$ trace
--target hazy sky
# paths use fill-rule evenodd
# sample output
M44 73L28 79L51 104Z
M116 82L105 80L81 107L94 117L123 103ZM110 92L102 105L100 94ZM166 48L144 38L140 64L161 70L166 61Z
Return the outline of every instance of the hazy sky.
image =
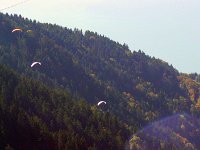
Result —
M128 44L131 50L136 50L140 49L151 56L162 59L172 65L181 72L189 73L194 72L200 73L200 1L198 0L29 0L27 2L9 9L2 11L4 13L8 12L9 13L21 14L22 16L42 22L55 23L72 29L77 28L84 30L90 30L106 36L115 41ZM1 2L0 9L13 5L24 0L0 0Z

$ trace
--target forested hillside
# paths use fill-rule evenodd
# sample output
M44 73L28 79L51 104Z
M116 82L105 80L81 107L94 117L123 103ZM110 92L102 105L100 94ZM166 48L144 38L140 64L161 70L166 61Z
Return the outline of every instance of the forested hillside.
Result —
M0 85L1 89L0 94L0 149L12 148L15 150L38 150L42 149L55 150L63 150L68 149L79 150L88 149L92 150L111 149L115 150L118 149L123 149L127 139L130 135L130 131L114 116L111 115L107 112L103 112L96 106L92 106L82 100L77 101L72 98L69 93L63 91L58 89L51 89L38 82L22 77L11 70L4 66L0 65Z
M96 105L98 101L103 100L107 102L106 107L101 111L107 112L113 116L117 116L126 126L135 131L143 127L148 123L163 117L171 115L175 113L184 112L190 113L199 117L200 113L200 86L197 74L188 75L180 73L171 65L161 60L147 55L141 51L131 51L126 44L121 44L95 32L87 31L83 32L78 29L71 29L47 23L42 23L15 15L0 14L0 63L10 67L16 71L21 75L25 77L29 77L35 80L39 80L52 88L60 88L71 94L72 98L78 100L82 100L92 105ZM30 67L33 61L41 62L41 65ZM21 29L20 31L11 32L16 28Z
M200 148L199 140L200 136L200 120L187 114L177 114L163 119L154 123L135 134L130 141L130 150L160 150L181 150L185 149L190 150L199 150Z

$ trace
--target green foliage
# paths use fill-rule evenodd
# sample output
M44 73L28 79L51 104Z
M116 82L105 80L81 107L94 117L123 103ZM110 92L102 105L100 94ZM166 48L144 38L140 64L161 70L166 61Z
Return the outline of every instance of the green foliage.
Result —
M109 104L107 110L116 115L122 120L133 126L141 126L148 122L145 118L145 113L151 111L157 114L157 110L152 109L158 109L158 114L155 118L170 113L162 110L169 110L166 105L168 100L183 96L183 91L179 86L179 82L177 78L178 73L173 67L162 61L148 56L140 50L137 52L131 52L126 44L122 45L94 32L88 31L84 33L80 30L76 29L73 30L56 25L48 24L42 24L35 21L29 20L16 15L6 15L0 14L0 28L4 29L0 35L0 39L2 39L0 50L0 63L5 64L10 66L21 74L41 81L51 86L66 89L77 99L83 99L93 104L102 99L106 100ZM134 108L127 98L123 93L129 93L135 100ZM30 64L34 61L39 61L43 64L30 69ZM22 28L23 32L11 33L11 30L16 27ZM8 36L8 40L5 41L4 35ZM30 29L32 33L25 32Z
M108 112L114 116L118 116L121 122L129 128L135 131L152 121L167 115L179 112L188 112L198 116L200 115L199 98L199 86L197 74L192 74L185 76L181 74L175 69L167 63L159 59L152 58L140 50L131 52L126 44L121 44L106 37L90 31L82 32L82 30L74 29L74 30L46 23L41 23L16 15L0 14L0 63L8 66L12 68L23 76L38 80L50 87L63 89L68 93L63 95L60 90L53 90L53 93L42 86L38 86L38 82L32 81L30 86L27 89L28 80L22 78L23 84L18 84L19 81L13 77L8 75L6 84L2 81L0 105L3 111L9 106L9 111L15 111L16 106L11 103L13 99L16 104L26 110L27 115L35 114L40 116L26 119L32 122L34 128L42 129L42 133L53 132L53 137L64 137L63 141L69 141L65 134L69 134L76 141L79 137L81 140L77 147L86 145L93 149L102 145L97 143L91 142L89 146L86 143L93 140L101 142L105 140L104 136L110 137L114 134L106 130L104 124L95 122L105 119L101 117L96 107L87 108L86 101L92 105L101 100L107 101L107 106L100 110L105 113ZM30 66L33 61L40 61L42 65L31 68ZM86 123L82 123L87 117L94 125L88 128ZM12 29L17 27L22 28L23 32L19 32L11 33ZM66 128L74 132L62 134L58 133ZM93 133L89 136L85 136L85 131L100 134L96 137ZM69 148L61 143L60 148ZM88 118L89 114L94 114L94 118ZM120 136L117 135L115 140L120 141ZM100 127L103 128L101 132L95 129ZM45 124L37 125L44 121L48 121ZM78 104L74 103L74 99L78 100ZM70 103L73 107L69 107L66 103ZM76 133L81 131L82 134L78 135ZM33 32L25 32L30 29ZM119 141L117 146L122 145ZM39 95L37 98L35 92ZM69 113L63 113L64 110ZM74 120L72 118L79 118ZM108 126L112 128L116 127ZM69 101L64 100L69 99Z
M0 149L21 149L19 150L28 149L49 149L55 150L72 149L76 150L89 148L96 149L122 149L130 133L129 132L122 123L120 123L116 117L112 116L108 113L101 112L96 106L91 107L89 104L82 100L77 101L72 98L69 93L59 89L51 89L37 81L32 80L19 76L15 73L4 66L0 66L0 88L2 89L0 95L0 145Z

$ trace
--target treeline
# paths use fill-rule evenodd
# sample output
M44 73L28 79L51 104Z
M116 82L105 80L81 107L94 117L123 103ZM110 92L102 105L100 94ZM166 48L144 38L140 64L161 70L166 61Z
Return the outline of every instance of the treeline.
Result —
M93 150L112 149L114 150L119 149L123 149L126 141L130 135L130 131L118 120L119 119L108 112L104 112L95 105L90 105L86 102L82 100L74 100L70 94L63 90L49 88L41 83L19 75L5 66L0 65L0 149L28 150L40 150L44 149L53 150L66 150L70 149L77 150L85 150L83 149Z

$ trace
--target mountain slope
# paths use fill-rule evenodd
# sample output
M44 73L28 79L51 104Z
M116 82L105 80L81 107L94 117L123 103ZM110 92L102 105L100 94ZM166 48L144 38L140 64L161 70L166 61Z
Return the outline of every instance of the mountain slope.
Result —
M77 101L72 98L69 93L63 91L58 89L51 89L38 82L20 76L5 66L0 65L0 143L0 149L12 148L16 150L26 150L28 149L33 150L46 149L55 150L72 149L76 150L85 149L93 149L97 150L106 149L123 149L126 141L130 133L129 131L118 119L107 112L102 112L96 106L92 106L82 100Z
M178 112L186 112L190 113L192 106L196 104L199 96L195 97L194 102L189 95L186 87L180 86L181 80L179 72L171 66L161 60L149 57L141 51L135 52L131 52L126 44L122 45L103 36L93 32L87 31L84 34L81 30L75 29L73 30L50 24L44 24L15 15L8 15L0 14L0 63L10 66L21 74L41 81L53 87L59 87L67 90L77 99L83 99L92 104L96 104L99 100L103 100L107 101L107 106L106 110L119 117L122 121L136 129L143 126L147 123L164 116ZM30 66L33 61L40 61L43 65L32 68ZM24 32L10 32L17 27L21 28ZM25 31L31 30L30 33Z
M191 150L195 150L200 149L199 139L200 137L200 120L187 114L177 114L175 115L174 115L153 123L147 127L135 134L130 141L130 149L133 150L141 150L139 149L146 150L156 149L167 150L169 149L178 150L186 149Z

